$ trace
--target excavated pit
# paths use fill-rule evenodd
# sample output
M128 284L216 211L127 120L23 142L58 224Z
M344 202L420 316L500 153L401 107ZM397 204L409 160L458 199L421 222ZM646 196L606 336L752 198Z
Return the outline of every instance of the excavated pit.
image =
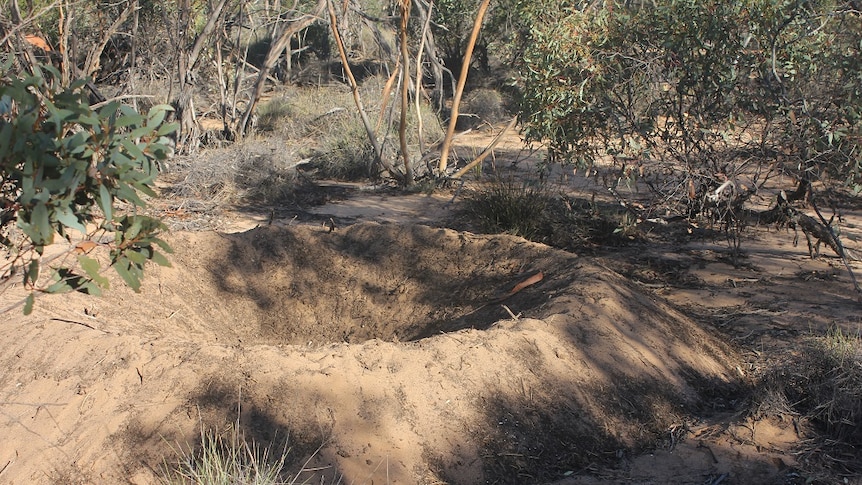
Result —
M0 364L11 370L0 379L0 391L17 413L0 428L23 458L6 475L30 484L28 469L40 474L44 465L75 467L84 462L105 480L86 483L117 483L136 475L135 483L155 483L151 475L174 452L168 444L199 438L201 425L218 430L239 421L257 442L274 443L274 435L290 435L298 449L312 451L324 443L310 467L319 472L312 482L401 483L546 483L594 465L597 458L649 447L707 398L711 407L721 406L737 386L740 357L721 340L662 301L591 260L511 236L484 236L419 225L361 223L334 231L309 226L263 227L234 235L208 232L170 234L172 268L149 267L140 294L117 283L100 299L74 294L40 300L31 316L7 323L9 340L0 353ZM517 284L541 270L543 279L502 300ZM52 409L50 417L26 403Z
M218 247L199 247L205 241L198 241L187 255L180 250L176 256L191 263L203 253L210 257L194 276L202 285L175 289L182 304L195 306L186 313L210 315L199 327L217 333L216 337L276 344L323 344L337 342L357 343L373 339L388 341L413 341L438 334L470 328L485 329L501 319L510 318L508 311L532 317L577 266L577 257L517 238L505 236L485 237L419 225L385 225L369 223L334 231L313 227L264 227L207 240ZM540 271L548 277L510 296L505 296L519 283ZM219 321L237 322L242 325L221 325ZM177 247L190 247L178 242Z

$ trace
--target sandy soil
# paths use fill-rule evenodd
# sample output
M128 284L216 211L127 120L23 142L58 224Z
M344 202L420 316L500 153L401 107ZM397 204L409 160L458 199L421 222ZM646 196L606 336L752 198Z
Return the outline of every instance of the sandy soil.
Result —
M766 354L791 351L795 336L837 325L857 333L862 325L848 276L833 258L810 259L789 233L752 229L745 244L748 256L742 269L729 264L724 241L705 232L581 256L509 236L486 236L444 228L451 196L356 194L306 215L307 219L227 216L226 231L178 232L170 235L173 268L152 268L139 295L116 282L103 298L70 295L39 298L33 315L5 314L0 342L0 483L155 483L163 466L176 461L176 448L196 445L201 429L226 429L237 421L247 437L276 448L290 447L289 462L294 471L311 457L302 478L318 483L381 484L662 483L803 483L795 451L806 435L793 416L756 419L739 411L752 375ZM541 273L541 280L512 294L513 287ZM13 289L1 295L5 302L22 297Z

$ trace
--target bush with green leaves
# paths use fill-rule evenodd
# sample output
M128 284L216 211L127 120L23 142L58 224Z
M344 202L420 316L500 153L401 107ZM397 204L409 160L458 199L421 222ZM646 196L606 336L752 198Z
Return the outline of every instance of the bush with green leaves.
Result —
M134 290L139 290L145 264L149 261L170 265L162 252L170 252L170 248L159 236L164 227L159 220L140 213L145 206L144 196L155 196L153 186L159 170L158 161L167 158L171 152L168 137L177 127L164 121L169 106L155 106L146 116L114 101L96 109L89 105L85 80L77 80L66 86L59 86L60 74L50 66L37 66L33 75L14 75L7 65L0 67L0 172L3 176L0 191L0 243L7 254L0 264L0 284L9 284L21 275L24 287L31 291L25 302L25 314L32 310L35 294L77 291L93 294L108 286L108 280L101 272L105 262ZM58 236L68 243L46 252ZM46 266L51 268L49 278L39 278Z
M850 1L752 0L729 2L714 0L663 0L655 2L563 2L551 15L524 9L524 15L543 16L544 22L535 21L521 39L526 46L520 71L521 119L527 140L547 142L552 160L590 165L597 160L612 158L626 176L645 172L650 186L667 201L687 205L689 213L727 179L742 173L754 176L757 186L778 173L791 173L802 182L840 180L859 191L862 186L862 16Z

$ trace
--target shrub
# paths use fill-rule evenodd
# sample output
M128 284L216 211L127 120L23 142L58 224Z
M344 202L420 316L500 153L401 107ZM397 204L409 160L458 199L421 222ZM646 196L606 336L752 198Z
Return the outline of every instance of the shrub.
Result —
M756 396L755 403L758 414L767 415L795 415L812 424L814 432L813 439L806 442L799 454L804 466L812 471L821 468L833 468L835 472L848 472L857 476L862 470L862 462L855 451L862 445L862 339L857 335L849 334L836 327L821 337L809 338L802 347L800 352L792 355L783 365L779 365L766 376L760 394ZM837 458L843 455L850 459Z
M521 116L527 140L548 142L553 159L588 165L603 157L640 161L652 188L686 214L695 213L710 192L742 171L763 176L777 169L791 171L801 180L828 179L827 174L852 183L858 190L862 169L859 142L862 131L862 97L859 92L862 21L850 2L810 2L755 0L742 2L662 0L647 8L640 2L609 2L580 9L565 1L551 14L524 13L536 19L522 39L526 43L520 75L522 89Z
M467 94L464 101L464 106L461 111L466 114L470 114L476 116L481 123L496 123L504 119L506 116L503 99L499 92L492 89L480 88Z
M640 239L636 221L630 213L616 205L608 204L599 204L594 201L576 199L559 194L554 194L539 182L520 182L498 179L469 195L466 199L460 212L461 217L468 223L477 225L480 230L487 233L507 233L567 250L580 250L594 246L619 246Z
M463 210L466 217L478 225L482 231L492 233L505 233L532 239L538 235L541 228L544 213L550 202L550 198L546 190L540 184L525 182L517 182L513 180L499 180L492 183L487 187L478 191L467 199Z
M170 154L167 136L177 128L172 124L164 124L168 106L155 106L146 117L113 101L95 111L88 103L84 80L75 80L69 87L58 86L59 73L51 67L37 66L33 75L14 76L7 65L0 68L0 168L3 183L0 190L0 243L10 256L0 265L0 283L7 283L20 272L25 287L31 291L25 302L24 313L32 311L35 292L56 293L71 291L96 293L108 285L95 254L106 251L109 264L131 288L139 290L145 262L153 261L164 266L170 264L159 251L171 252L169 246L157 236L165 228L159 220L137 213L146 205L142 196L154 196L153 186L159 170L158 162ZM45 249L55 242L56 234L68 241L72 247L61 254L61 263L53 267L50 282L42 284L39 272L46 263Z

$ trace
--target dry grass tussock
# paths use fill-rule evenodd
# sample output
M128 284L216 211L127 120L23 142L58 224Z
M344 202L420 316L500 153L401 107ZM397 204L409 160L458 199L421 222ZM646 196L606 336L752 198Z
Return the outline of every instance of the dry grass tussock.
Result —
M619 207L555 193L544 183L507 179L498 179L467 195L459 215L463 221L486 233L504 233L523 237L530 240L544 243L557 248L583 250L591 247L625 245L641 237L632 216Z
M165 172L164 179L163 197L157 202L173 229L193 230L213 227L218 211L229 206L268 205L287 203L300 203L310 182L295 169L308 160L302 158L299 147L285 146L277 140L250 140L224 148L210 149L197 156L175 159Z
M177 158L166 167L160 211L170 220L172 228L192 230L217 226L215 214L228 206L291 204L302 205L311 200L312 178L347 180L359 180L377 177L372 170L374 153L356 110L349 90L330 87L324 89L310 88L290 88L261 104L259 112L258 134L236 144L203 150L194 157ZM397 136L398 110L391 102L381 111L381 95L386 79L372 76L362 86L363 99L374 123L378 123L379 135L386 140L383 144L384 156L391 160L399 160ZM419 155L418 119L421 115L425 144L429 146L441 140L444 134L438 115L424 104L418 115L412 108L408 117L408 143L412 152Z
M198 444L194 446L190 444L170 444L174 454L173 459L164 461L160 476L162 485L291 485L309 483L314 474L313 470L308 470L308 464L318 453L314 452L296 472L290 471L286 462L291 451L286 440L282 446L263 446L252 439L247 438L241 430L239 420L220 432L212 429L207 429L202 425Z
M862 472L862 457L857 453L862 445L862 338L859 333L851 334L836 327L823 336L807 338L800 351L788 356L784 362L773 367L764 378L764 384L754 400L754 414L758 417L768 416L793 419L809 438L798 452L799 463L813 475L858 477Z

